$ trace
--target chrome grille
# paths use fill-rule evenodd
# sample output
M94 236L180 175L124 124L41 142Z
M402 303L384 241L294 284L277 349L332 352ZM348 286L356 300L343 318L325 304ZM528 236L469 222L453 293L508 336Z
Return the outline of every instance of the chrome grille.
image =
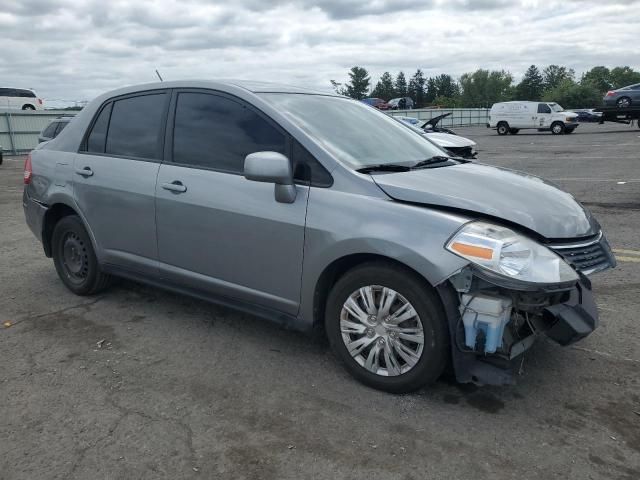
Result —
M564 244L553 244L548 246L578 270L585 274L588 274L603 270L613 265L612 255L604 237L600 234L592 239L578 243Z

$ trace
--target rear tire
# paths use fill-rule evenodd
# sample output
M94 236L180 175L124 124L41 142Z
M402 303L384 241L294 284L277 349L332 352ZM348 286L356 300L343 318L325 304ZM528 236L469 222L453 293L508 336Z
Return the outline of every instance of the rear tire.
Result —
M36 110L34 106L29 104L26 104L22 106L22 110Z
M510 129L508 123L506 122L499 122L497 126L497 131L498 135L506 135L508 134Z
M95 294L104 289L110 284L111 276L102 272L99 267L91 241L81 220L76 214L61 218L55 226L52 237L52 251L55 268L60 278L67 288L77 295L83 296Z
M405 268L385 262L376 261L355 267L339 279L333 287L327 300L325 319L325 329L333 351L353 377L368 386L391 393L407 393L433 382L442 374L447 362L449 347L449 339L446 318L439 298L434 289L415 273ZM371 298L371 309L367 309L366 298ZM398 318L407 316L404 320L397 322Z
M509 131L510 134L515 135L519 133L520 129L514 128L510 128Z
M563 123L561 122L554 122L551 126L551 130L552 134L556 135L560 135L565 133L565 127Z

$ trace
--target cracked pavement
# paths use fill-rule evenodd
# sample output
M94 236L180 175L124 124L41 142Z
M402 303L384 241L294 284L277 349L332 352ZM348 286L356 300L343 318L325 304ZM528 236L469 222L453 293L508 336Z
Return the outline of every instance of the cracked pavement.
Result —
M248 315L124 280L95 298L79 298L67 291L25 224L21 204L23 158L6 158L0 169L0 323L11 322L0 330L0 480L199 478L234 479L365 478L372 479L476 478L509 479L640 479L640 342L637 314L640 291L640 262L620 261L618 269L593 277L602 325L592 336L567 349L543 340L527 355L516 386L496 388L453 385L445 380L412 395L389 395L369 389L351 380L329 351L326 342L283 330ZM501 137L483 127L458 130L479 142L480 160L550 178L588 204L605 229L613 248L634 252L640 250L637 233L640 222L640 129L614 125L585 125L569 137L535 133Z

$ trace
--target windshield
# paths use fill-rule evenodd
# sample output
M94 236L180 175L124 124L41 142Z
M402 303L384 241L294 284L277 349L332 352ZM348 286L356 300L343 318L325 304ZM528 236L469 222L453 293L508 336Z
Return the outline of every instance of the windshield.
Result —
M549 103L550 108L555 112L561 112L565 110L558 104L556 103Z
M317 95L278 93L265 93L260 95L263 99L271 104L340 161L355 169L370 165L391 164L400 164L410 166L430 157L443 155L442 151L428 140L402 123L360 102L340 97Z

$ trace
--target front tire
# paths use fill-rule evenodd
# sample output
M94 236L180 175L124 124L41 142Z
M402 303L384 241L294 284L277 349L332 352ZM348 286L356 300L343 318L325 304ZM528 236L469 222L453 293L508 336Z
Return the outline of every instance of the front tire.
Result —
M391 393L404 393L413 391L436 380L443 373L448 357L448 332L444 312L438 296L431 286L412 271L386 262L371 262L353 269L340 278L330 292L325 311L325 327L329 341L334 352L352 376L368 386Z
M499 122L497 126L497 131L498 135L506 135L508 134L510 129L508 124L505 122Z
M55 226L52 237L52 251L55 268L60 278L67 288L77 295L83 296L95 294L104 289L109 285L111 277L100 270L91 241L80 218L74 214L62 218Z
M552 134L556 135L560 135L564 133L565 133L565 127L563 123L561 122L554 122L551 126L551 130Z

